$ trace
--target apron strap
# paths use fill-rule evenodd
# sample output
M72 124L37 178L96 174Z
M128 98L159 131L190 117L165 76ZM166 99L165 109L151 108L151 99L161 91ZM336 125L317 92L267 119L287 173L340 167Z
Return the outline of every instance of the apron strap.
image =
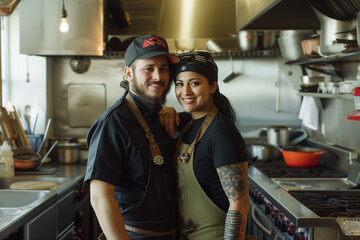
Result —
M195 139L187 149L186 153L190 155L195 146L204 134L207 129L215 117L218 111L217 107L214 105L210 111L207 115L199 130L198 131Z
M141 125L145 132L148 139L150 143L151 149L152 158L154 159L155 156L161 156L161 152L159 147L155 140L153 135L149 127L143 117L140 111L134 101L128 93L126 97L127 103L130 109L134 114L138 121Z

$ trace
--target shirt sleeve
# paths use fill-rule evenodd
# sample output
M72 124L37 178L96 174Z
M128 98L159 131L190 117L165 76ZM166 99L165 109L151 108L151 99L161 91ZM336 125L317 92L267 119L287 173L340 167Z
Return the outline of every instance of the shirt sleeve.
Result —
M212 137L210 144L210 148L212 149L213 155L212 153L214 165L216 168L225 165L248 161L249 159L249 155L246 149L245 144L243 139L238 131L234 131L230 129L224 129L216 132Z
M90 179L95 179L103 181L111 184L116 185L120 182L120 172L122 168L121 160L124 152L122 141L119 135L119 128L115 132L114 126L111 121L99 120L90 128L87 138L89 154L88 152L88 160L86 173L84 181L88 183Z

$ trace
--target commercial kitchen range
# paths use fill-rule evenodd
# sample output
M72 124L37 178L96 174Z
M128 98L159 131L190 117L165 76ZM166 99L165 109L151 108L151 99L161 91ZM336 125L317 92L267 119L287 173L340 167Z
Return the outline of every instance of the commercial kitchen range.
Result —
M357 151L343 149L324 144L319 145L316 141L309 143L325 149L329 152L328 157L336 157L331 159L322 157L322 163L319 167L311 168L300 168L288 167L282 159L267 161L255 161L249 170L249 189L251 202L248 219L247 232L256 236L260 240L280 239L293 240L329 240L360 239L360 189L357 183L350 180L359 180L359 172L358 155ZM341 166L344 162L347 167ZM345 170L348 166L349 173Z

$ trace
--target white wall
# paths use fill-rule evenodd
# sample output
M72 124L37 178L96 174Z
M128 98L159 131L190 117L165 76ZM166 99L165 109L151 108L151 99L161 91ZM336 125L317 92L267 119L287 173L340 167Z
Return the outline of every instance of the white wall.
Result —
M25 106L30 104L31 108L31 115L32 129L37 114L39 114L35 132L38 133L43 133L47 121L46 116L46 57L29 56L27 60L27 55L20 54L19 49L19 7L21 7L21 1L18 6L8 18L9 41L10 49L3 49L8 52L9 70L7 76L11 83L8 87L9 93L6 99L4 99L3 105L6 106L10 103L14 104L21 116L23 115ZM27 82L27 68L29 73L29 82ZM22 118L21 119L24 129L26 125Z

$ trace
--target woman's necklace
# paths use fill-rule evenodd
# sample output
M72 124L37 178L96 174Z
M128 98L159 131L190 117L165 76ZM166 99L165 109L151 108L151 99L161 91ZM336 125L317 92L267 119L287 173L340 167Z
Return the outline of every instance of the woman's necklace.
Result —
M207 115L204 121L200 127L198 131L194 141L189 145L186 151L179 154L178 159L180 161L184 163L186 163L190 160L191 154L194 148L197 143L201 138L215 117L218 111L218 110L215 105L214 105L210 111ZM190 121L184 128L181 134L182 135L189 129L192 124L192 121Z

